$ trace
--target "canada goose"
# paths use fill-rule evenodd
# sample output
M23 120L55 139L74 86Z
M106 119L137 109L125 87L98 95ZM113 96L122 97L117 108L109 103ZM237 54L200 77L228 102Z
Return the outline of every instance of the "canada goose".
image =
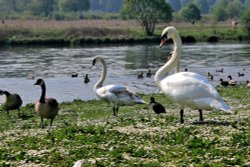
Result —
M244 76L244 73L242 73L238 72L238 77Z
M140 72L142 73L138 75L137 79L142 79L143 77L143 72Z
M230 84L228 85L235 86L238 84L236 80L233 80L231 75L228 76L229 79L228 83Z
M220 72L223 73L224 71L224 69L222 68L218 69L216 69L216 72Z
M107 69L106 64L103 58L99 57L95 57L93 60L93 66L98 63L100 63L101 64L103 68L101 77L99 81L94 85L93 89L96 95L102 100L106 102L111 104L112 106L113 111L113 115L116 116L120 106L126 106L124 105L131 106L137 104L145 104L145 103L137 94L125 87L120 85L109 85L103 86L103 84L107 74Z
M78 74L76 73L74 74L72 74L71 77L74 78L78 77Z
M35 110L41 118L41 122L40 127L44 128L43 121L44 118L49 119L51 120L49 129L50 131L54 118L57 116L59 109L57 100L52 98L46 98L46 88L45 83L43 79L38 79L34 85L40 85L42 90L42 92L39 101L36 102L35 106Z
M164 106L157 102L156 102L154 97L152 97L151 96L150 101L151 99L150 104L152 108L156 114L166 113Z
M2 105L5 110L7 111L7 115L9 115L9 110L18 110L18 113L19 117L23 115L20 114L20 108L22 104L22 100L20 96L19 95L15 93L11 94L10 92L6 91L4 91L0 90L0 95L5 95L5 97Z
M212 80L211 81L213 80L213 75L209 74L211 73L209 71L207 75L208 80Z
M86 74L84 79L84 83L86 83L90 82L88 75L89 74Z
M224 81L221 77L220 79L219 82L220 80L220 85L227 87L229 84L229 82L228 81Z
M172 39L174 43L174 50L172 54L171 59L166 62L161 68L159 68L155 75L154 79L155 83L161 90L167 96L171 98L180 105L180 123L184 123L183 114L184 116L184 108L187 107L198 110L200 115L200 121L203 121L202 110L210 110L214 109L221 110L226 112L230 112L230 106L228 106L220 96L217 91L213 86L207 79L207 78L203 76L196 73L191 72L177 72L175 73L171 75L167 74L175 67L177 71L179 66L180 57L182 53L182 42L180 37L177 31L174 27L166 27L163 31L161 35L161 39L160 48L164 45L168 39Z
M147 77L151 77L152 74L150 69L149 69L146 75Z

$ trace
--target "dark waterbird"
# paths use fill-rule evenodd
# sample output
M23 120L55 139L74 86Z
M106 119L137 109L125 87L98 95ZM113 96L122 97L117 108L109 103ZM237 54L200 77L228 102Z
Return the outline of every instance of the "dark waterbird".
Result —
M150 69L149 69L146 75L147 77L151 77L152 73Z
M151 102L150 100L150 105L156 114L166 113L165 109L163 105L157 102L156 102L154 97L152 97L150 98Z
M207 76L208 80L211 80L212 81L214 77L213 76L209 71Z
M224 69L222 68L218 69L216 69L216 72L220 72L223 73L224 71Z
M143 72L142 72L138 75L137 79L142 79L143 77Z
M244 76L246 74L238 72L238 77Z
M231 75L228 76L229 80L230 81L228 81L230 86L235 86L239 83L235 80L234 81Z
M220 79L219 82L220 80L220 85L225 86L225 87L229 85L229 82L228 81L224 81L221 77Z
M78 74L76 73L74 74L72 74L71 77L74 78L78 77Z
M88 76L88 74L86 74L84 78L84 83L86 83L90 82L90 80Z

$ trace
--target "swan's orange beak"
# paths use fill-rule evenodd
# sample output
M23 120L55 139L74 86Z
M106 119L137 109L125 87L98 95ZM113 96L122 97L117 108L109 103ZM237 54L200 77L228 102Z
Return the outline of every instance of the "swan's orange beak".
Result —
M160 46L160 48L165 45L166 41L165 39L161 39Z

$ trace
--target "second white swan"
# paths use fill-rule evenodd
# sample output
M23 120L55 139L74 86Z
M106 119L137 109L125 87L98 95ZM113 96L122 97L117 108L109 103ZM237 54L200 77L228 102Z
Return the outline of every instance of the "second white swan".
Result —
M100 63L103 67L102 75L99 81L95 84L93 89L97 96L102 100L106 102L111 104L112 106L113 111L113 115L116 116L118 112L119 108L119 106L125 106L125 105L129 106L137 104L143 104L145 103L137 94L125 87L120 85L109 85L103 86L104 81L106 77L107 71L106 63L105 62L103 58L99 57L95 57L93 60L93 66L98 63Z
M168 27L163 30L161 35L161 39L160 48L164 45L168 39L172 39L174 43L174 50L170 58L165 65L164 65L156 72L154 80L156 84L165 94L171 98L180 105L180 122L184 124L183 114L184 116L184 108L188 107L199 110L200 116L200 121L203 121L202 110L214 110L212 109L221 110L227 112L229 112L231 108L226 104L220 96L217 91L207 79L207 78L203 76L196 73L190 72L179 72L179 63L182 50L182 44L181 39L177 31L174 27ZM170 75L167 74L175 67L177 73Z

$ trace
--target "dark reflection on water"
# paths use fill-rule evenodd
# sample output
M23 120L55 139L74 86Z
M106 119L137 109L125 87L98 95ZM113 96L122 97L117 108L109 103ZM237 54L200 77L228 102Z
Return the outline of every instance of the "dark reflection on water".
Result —
M96 98L91 89L100 76L101 70L100 66L92 68L92 59L97 55L101 56L106 60L108 68L108 77L105 84L112 84L119 83L127 86L137 92L146 93L152 93L157 91L153 81L153 76L150 78L145 77L139 81L136 76L143 71L145 75L149 68L154 72L165 63L172 50L172 44L160 49L158 45L127 45L125 46L89 47L75 48L0 48L0 89L4 89L13 92L18 92L23 98L25 103L33 102L40 97L40 88L33 86L34 80L27 79L33 77L37 78L40 77L46 80L48 91L48 96L57 98L59 102L66 101L71 101L78 98L85 100ZM250 44L217 44L197 43L199 44L183 45L183 54L181 60L181 70L187 67L189 71L196 72L206 76L208 71L215 76L214 84L218 84L218 80L221 78L227 79L227 75L231 75L236 79L240 81L250 80ZM85 74L89 74L91 82L87 84L83 84L83 78ZM224 68L225 73L218 73L214 72L219 68ZM237 74L239 72L245 73L245 76L239 78ZM78 73L78 78L71 78L72 73Z

